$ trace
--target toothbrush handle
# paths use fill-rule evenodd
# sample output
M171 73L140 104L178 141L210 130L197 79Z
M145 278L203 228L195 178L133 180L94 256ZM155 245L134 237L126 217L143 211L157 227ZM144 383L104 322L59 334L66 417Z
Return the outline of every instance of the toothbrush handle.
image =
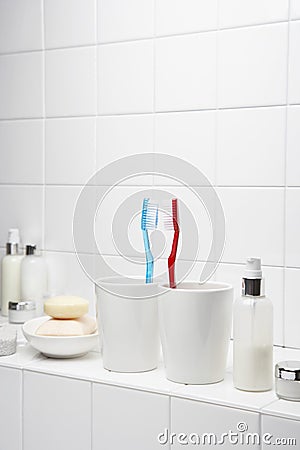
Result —
M173 239L171 252L168 259L169 280L170 288L176 288L175 275L175 262L177 251L179 236L179 229L174 231L174 234Z
M146 283L152 283L153 277L153 268L154 264L153 257L152 253L150 249L150 244L148 232L147 230L143 230L143 237L145 250L146 260Z

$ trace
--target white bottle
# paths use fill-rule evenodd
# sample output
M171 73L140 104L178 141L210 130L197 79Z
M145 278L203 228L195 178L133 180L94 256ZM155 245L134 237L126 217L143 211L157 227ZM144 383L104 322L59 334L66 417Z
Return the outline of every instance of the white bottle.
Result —
M43 313L43 298L47 290L47 267L45 259L40 254L36 254L36 245L26 245L26 255L23 260L21 266L21 297L23 301L34 301L36 304L36 310L37 316L41 316Z
M266 391L272 389L273 383L273 306L271 302L264 294L264 280L262 277L261 262L260 258L248 258L242 286L242 297L236 301L234 306L233 329L233 378L234 386L238 389L249 391Z
M8 305L9 301L18 302L21 300L20 271L21 262L23 255L18 253L18 248L20 240L19 233L19 229L10 229L8 236L8 241L6 245L6 256L3 257L2 262L2 277L1 300L1 310L3 316L8 316Z

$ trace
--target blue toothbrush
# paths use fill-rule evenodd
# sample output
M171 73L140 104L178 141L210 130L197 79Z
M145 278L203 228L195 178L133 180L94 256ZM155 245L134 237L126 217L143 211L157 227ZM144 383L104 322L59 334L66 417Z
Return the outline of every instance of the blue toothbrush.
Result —
M143 238L145 250L146 260L146 283L152 283L153 279L153 272L154 260L153 255L150 248L149 231L157 228L158 220L158 205L150 203L150 198L144 198L143 203L141 221L141 229L143 234Z

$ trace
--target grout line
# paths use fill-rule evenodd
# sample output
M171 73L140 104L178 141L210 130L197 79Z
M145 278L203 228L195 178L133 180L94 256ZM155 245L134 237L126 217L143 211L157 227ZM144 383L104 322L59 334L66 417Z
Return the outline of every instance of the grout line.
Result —
M287 226L286 222L287 218L287 164L288 142L288 125L289 103L289 77L290 43L290 21L288 22L287 39L287 50L286 73L286 99L285 122L285 132L284 155L284 194L283 217L283 264L284 268L283 275L283 279L282 314L282 323L283 345L286 346L286 240ZM288 9L288 16L290 19L291 9L291 1L289 0Z
M43 169L42 180L43 178L42 195L42 228L41 232L42 242L42 249L46 248L45 247L45 233L46 225L45 227L46 219L46 187L45 189L46 181L46 118L45 120L46 114L46 72L45 49L45 9L44 0L41 3L42 12L41 10L42 30L42 63L43 67L42 69L43 77L42 84L43 88L42 92L43 112L42 126L43 128L43 147L42 151Z
M90 420L90 449L93 450L94 446L93 437L94 432L93 434L94 429L93 424L93 400L94 386L93 382L90 382L90 398L91 404L90 415L91 413Z
M24 391L25 393L24 386L24 370L23 368L20 370L21 374L21 416L21 446L22 450L26 449L25 448L24 435L24 421L25 417L24 410Z
M189 113L212 112L217 110L224 111L246 110L253 109L265 109L282 108L286 106L286 104L274 104L272 105L261 105L249 106L241 105L243 106L221 107L203 108L193 109L156 111L155 110L156 114L180 114ZM128 112L120 113L102 114L80 115L56 116L49 116L45 115L46 120L56 120L83 119L99 117L107 117L138 116L149 115L153 114L153 111L143 111L139 112ZM0 123L8 122L29 121L36 121L41 120L45 117L39 116L41 117L26 117L4 118L0 118ZM293 106L300 107L300 103L289 103Z
M169 432L173 431L172 430L172 396L170 392L170 395L168 397L168 411L169 409L168 422ZM171 444L170 439L168 445L169 450L171 450Z
M249 29L284 24L290 22L287 18L286 20L279 20L272 22L266 22L255 24L249 24L236 26L226 27L215 27L211 29L194 31L188 32L182 32L171 34L161 35L157 35L155 29L155 37L158 39L163 39L180 37L197 35L201 34L217 32L218 28L221 32L226 31ZM143 37L139 38L118 40L115 41L99 42L96 38L96 42L92 43L81 44L75 45L55 47L50 47L44 48L45 52L49 52L63 50L69 50L87 48L101 46L116 45L125 43L130 43L148 41L152 39L150 35L149 37ZM31 50L23 50L7 52L0 53L0 57L3 56L9 56L23 54L29 54L41 52L43 49L33 49ZM292 19L290 20L294 22L300 21L300 18Z

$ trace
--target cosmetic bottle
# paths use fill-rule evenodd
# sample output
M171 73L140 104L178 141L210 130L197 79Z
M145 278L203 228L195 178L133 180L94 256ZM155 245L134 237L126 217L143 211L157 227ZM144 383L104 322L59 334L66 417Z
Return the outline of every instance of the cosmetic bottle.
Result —
M19 230L17 229L10 229L8 236L8 241L6 245L6 256L3 257L2 262L2 277L1 300L1 310L3 316L8 316L8 305L9 301L17 302L21 299L20 276L20 272L21 262L23 258L23 255L19 253L18 249L20 241Z
M233 376L234 386L238 389L249 391L267 391L272 389L273 381L273 307L271 301L264 295L264 280L262 276L261 263L260 258L248 258L242 283L242 297L237 300L234 306L233 329Z
M21 297L24 302L36 302L36 315L40 317L43 313L43 298L47 290L47 266L44 257L36 252L36 245L26 245L25 257L24 258L21 265Z

